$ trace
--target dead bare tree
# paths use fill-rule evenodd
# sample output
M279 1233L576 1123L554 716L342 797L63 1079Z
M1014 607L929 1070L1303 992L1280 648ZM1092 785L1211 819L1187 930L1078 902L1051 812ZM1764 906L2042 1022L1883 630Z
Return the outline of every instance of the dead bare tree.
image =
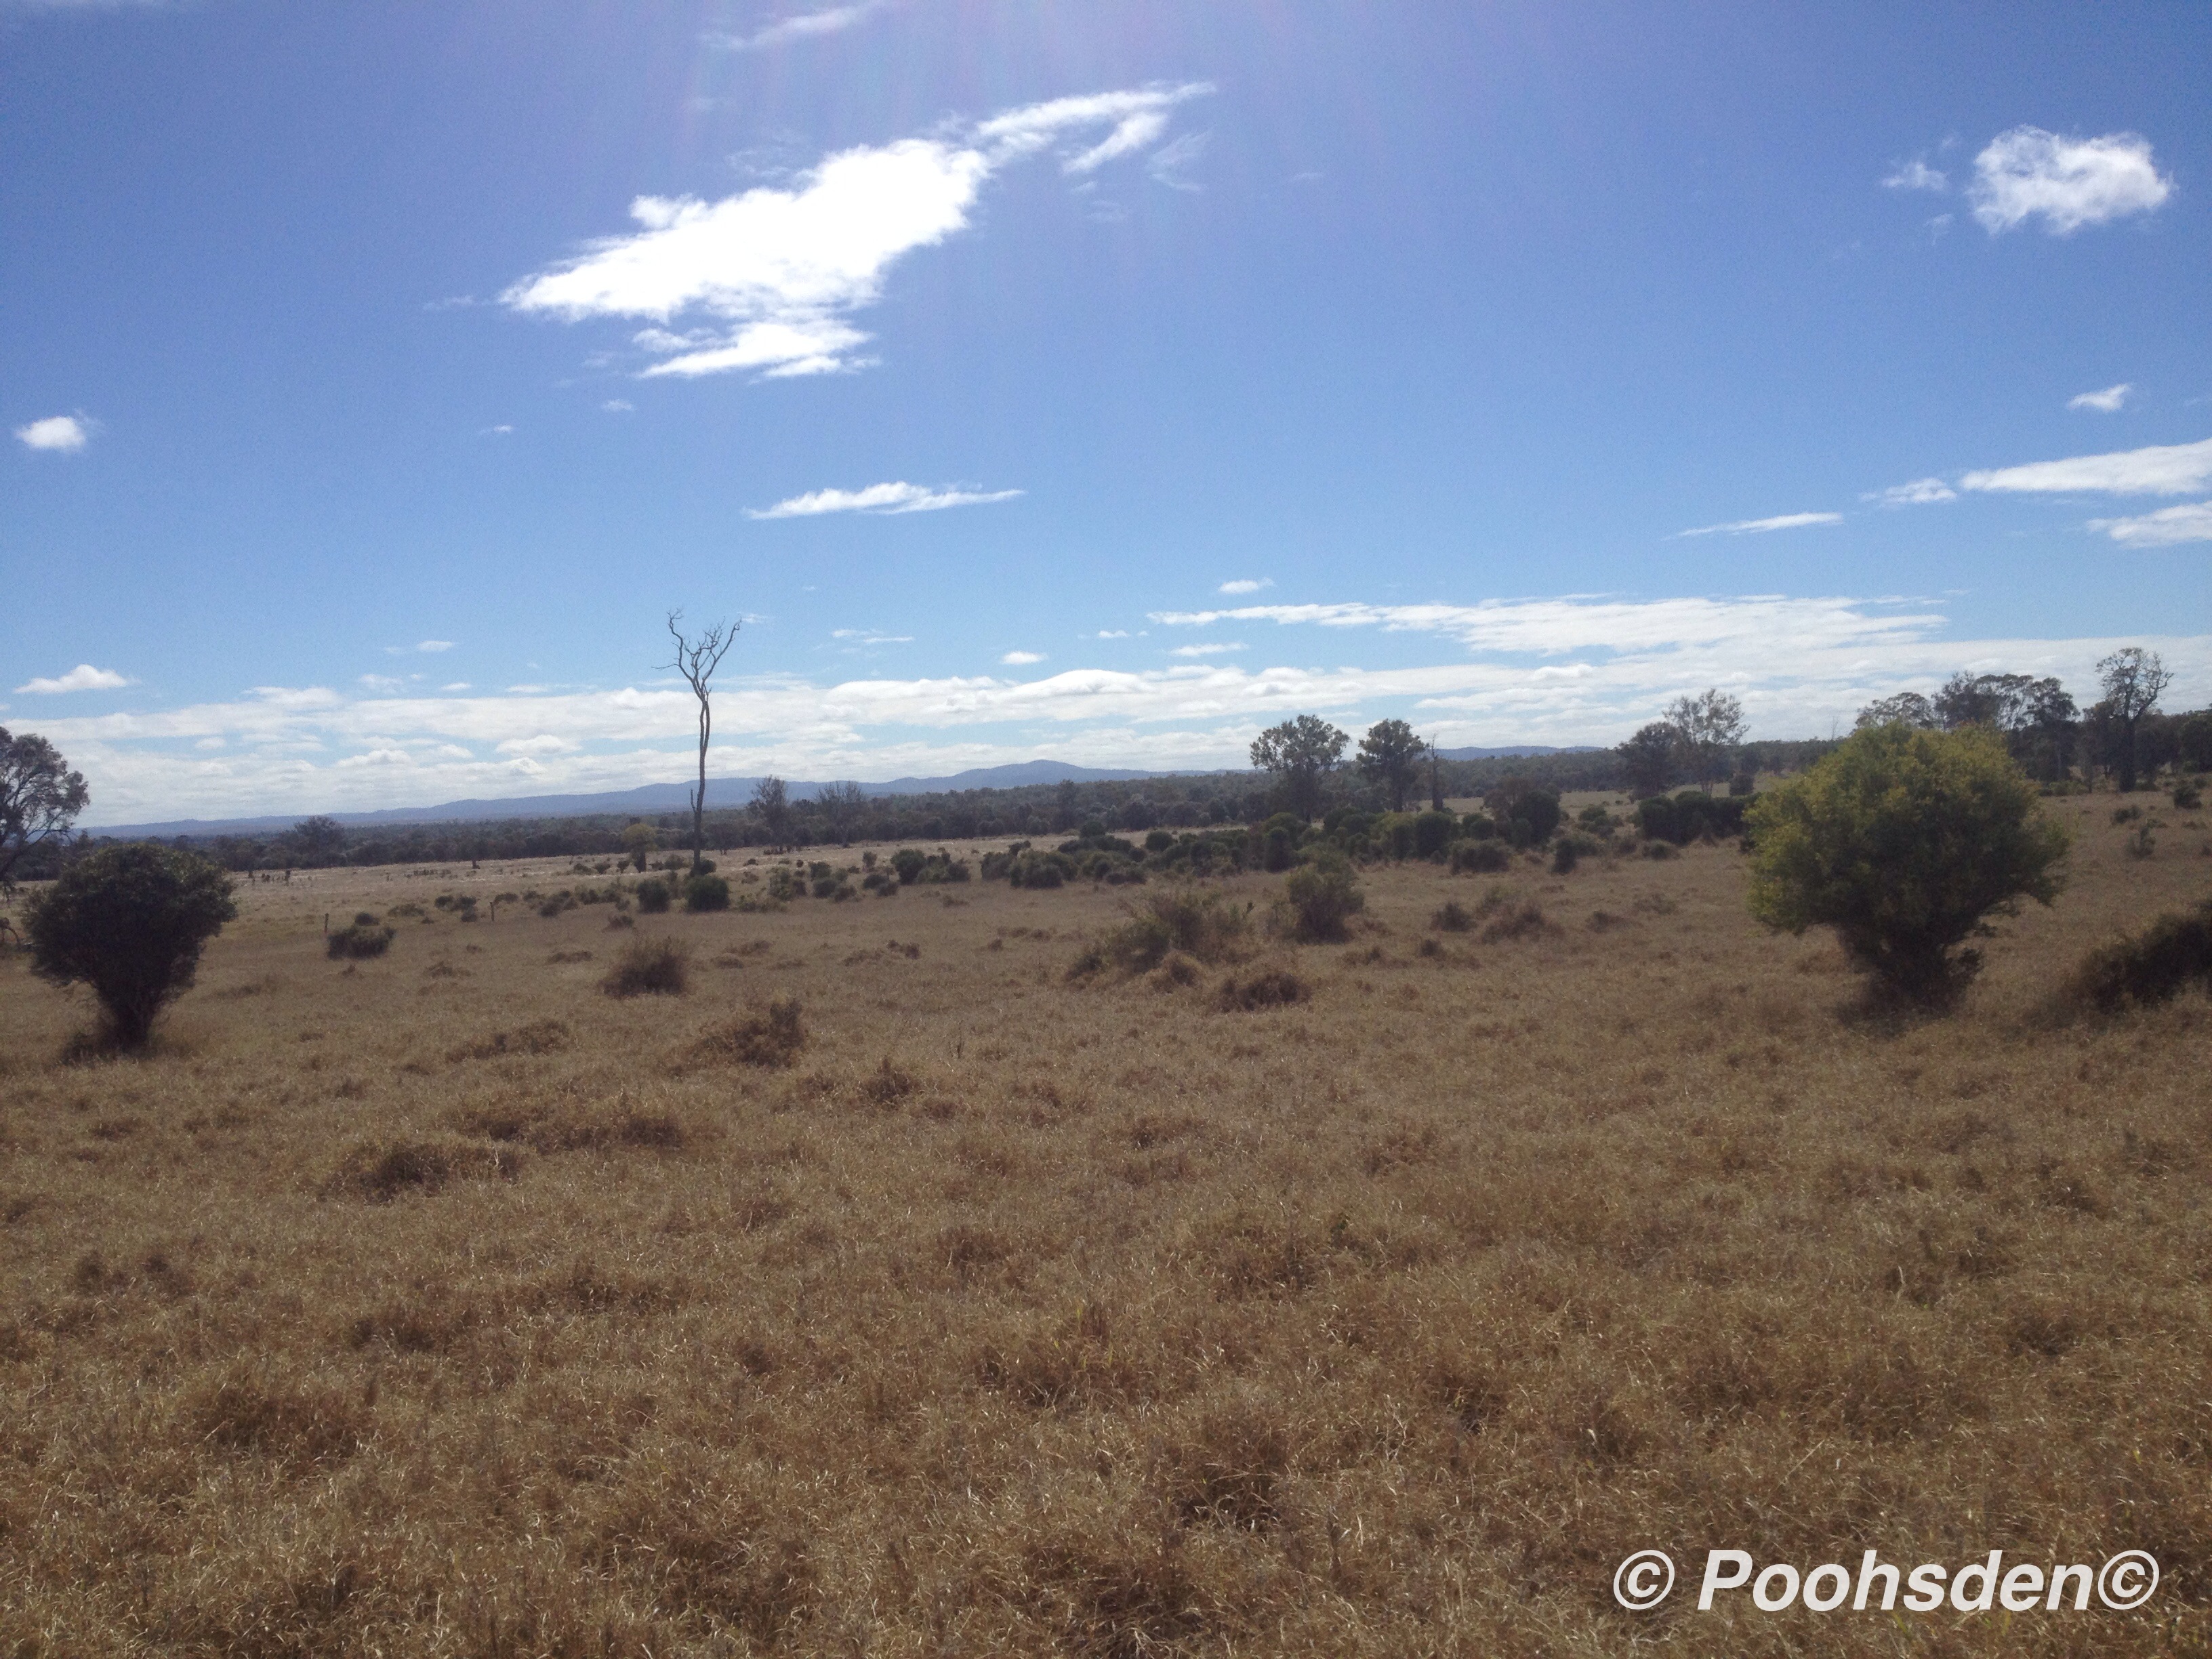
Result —
M736 620L712 627L696 638L688 638L679 627L683 614L680 609L668 613L667 626L675 643L674 660L663 665L682 674L692 688L698 703L698 781L691 799L694 830L693 872L700 872L703 864L703 817L707 763L711 732L711 680L724 655L733 643L740 625Z

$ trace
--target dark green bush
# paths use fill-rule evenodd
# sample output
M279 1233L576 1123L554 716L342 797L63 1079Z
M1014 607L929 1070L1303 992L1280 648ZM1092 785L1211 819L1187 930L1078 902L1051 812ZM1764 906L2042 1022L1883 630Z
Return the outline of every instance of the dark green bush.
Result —
M1280 969L1261 970L1241 980L1232 975L1224 980L1216 995L1216 1007L1222 1012L1248 1012L1291 1006L1305 1001L1311 995L1310 987L1294 973Z
M2202 805L2202 795L2200 785L2193 779L2176 779L2172 787L2171 798L2175 808L2182 810L2196 810Z
M202 949L236 913L230 878L219 866L198 855L146 843L110 847L76 860L28 908L24 927L34 973L58 985L88 982L100 1002L112 1041L126 1048L143 1048L160 1008L192 984Z
M1754 797L1716 798L1699 790L1683 790L1673 797L1654 796L1638 803L1638 831L1647 839L1668 841L1679 847L1707 836L1721 838L1744 834L1745 813Z
M1296 858L1296 842L1290 831L1279 828L1265 830L1262 846L1261 867L1271 873L1290 869Z
M1099 966L1109 965L1131 976L1153 969L1175 952L1210 965L1235 957L1247 931L1249 907L1233 906L1217 893L1200 893L1186 888L1151 896L1127 909L1127 919L1090 953Z
M1506 778L1485 795L1485 805L1497 822L1498 836L1517 849L1537 846L1548 840L1560 822L1561 811L1559 792L1518 776Z
M2207 902L2191 915L2164 914L2138 935L2097 948L2087 955L2074 977L2073 990L2103 1012L2114 1012L2129 1005L2149 1006L2172 1000L2191 978L2212 983L2212 902Z
M726 878L714 874L700 874L689 878L684 886L685 909L695 913L727 910L730 904L730 889Z
M326 956L331 959L370 958L384 955L396 937L396 931L389 927L377 924L373 915L365 922L358 917L352 925L332 933L326 939Z
M890 856L890 866L902 883L909 885L917 883L927 861L927 855L919 849L902 847Z
M659 878L652 878L641 882L635 891L635 899L639 911L648 914L665 913L671 907L673 896L669 883Z
M1451 846L1449 867L1453 873L1495 873L1507 869L1512 859L1504 842L1495 839L1462 840Z
M1449 901L1433 913L1431 927L1439 932L1461 933L1470 931L1474 924L1474 915L1456 901Z
M1449 812L1432 810L1418 814L1413 822L1413 853L1418 858L1431 859L1442 854L1452 838L1457 825L1455 818Z
M1364 901L1348 866L1340 856L1329 856L1292 872L1285 883L1283 897L1277 906L1273 921L1276 930L1303 943L1339 942L1348 936L1350 919L1364 908Z

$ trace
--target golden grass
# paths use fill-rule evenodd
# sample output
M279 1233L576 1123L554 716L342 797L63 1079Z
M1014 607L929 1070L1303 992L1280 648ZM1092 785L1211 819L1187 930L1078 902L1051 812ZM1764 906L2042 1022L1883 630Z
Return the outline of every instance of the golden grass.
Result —
M1923 1024L1868 1015L1832 945L1759 933L1730 848L1454 879L1427 866L1372 872L1352 942L1068 983L1078 955L1127 920L1122 891L945 889L760 914L650 916L636 931L710 962L681 996L606 997L603 906L466 924L427 908L379 959L326 960L321 914L559 884L562 867L325 873L252 889L146 1060L64 1060L90 1006L0 969L0 1654L507 1655L1376 1653L2127 1654L2203 1653L2212 1588L2212 1012L2204 994L2100 1020L2052 999L2087 950L2212 888L2203 821L2173 813L2147 860L2100 797L2052 804L2082 830L2068 896L2005 927L1958 1013ZM2148 1548L2166 1579L2142 1613L1911 1616L1694 1612L1696 1563L1718 1545L1772 1560L2082 1559ZM1615 1562L1656 1544L1690 1577L1659 1614L1626 1615L1608 1594ZM781 1067L715 1060L780 998L804 1006L804 1045ZM1306 1000L1222 1012L1223 983L1290 973ZM1279 877L1221 884L1264 914ZM1472 927L1431 928L1449 900Z

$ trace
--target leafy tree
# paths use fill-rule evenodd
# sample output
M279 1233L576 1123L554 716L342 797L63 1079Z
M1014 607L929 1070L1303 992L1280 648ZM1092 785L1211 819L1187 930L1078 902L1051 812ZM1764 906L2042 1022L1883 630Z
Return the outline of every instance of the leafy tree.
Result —
M329 865L341 861L345 852L346 831L335 817L317 814L300 822L289 834L301 862L310 866Z
M27 732L17 738L0 726L0 895L15 891L12 872L27 850L52 838L64 837L88 801L89 793L82 774L68 769L61 753L45 738Z
M1428 746L1405 720L1389 718L1375 724L1360 740L1356 764L1361 775L1382 788L1389 800L1391 811L1402 811Z
M1658 794L1668 788L1679 773L1680 738L1675 727L1667 721L1647 723L1618 748L1630 793L1637 799Z
M129 843L104 848L76 861L30 908L26 925L34 973L58 985L88 983L104 1008L113 1042L125 1049L143 1048L160 1009L192 984L201 949L236 913L230 879L220 866L196 854L150 843Z
M698 781L691 797L693 820L693 873L703 872L703 817L707 763L711 731L711 681L740 628L737 621L715 625L694 639L687 637L678 626L683 614L680 610L668 613L667 626L676 647L671 664L662 665L682 674L693 691L698 704Z
M866 796L858 782L842 781L823 785L816 798L830 837L842 845L848 845L866 810Z
M2118 784L2122 793L2133 791L2136 785L2136 731L2142 718L2154 709L2159 699L2172 680L2158 653L2131 646L2113 653L2097 664L2101 686L2117 729Z
M787 785L781 778L772 775L758 780L753 793L751 805L764 826L771 845L781 846L787 844L791 814Z
M621 837L626 857L641 873L647 868L649 855L659 849L659 834L653 825L639 819L626 826Z
M2180 722L2176 734L2181 763L2195 771L2212 771L2212 714L2198 713L2188 716Z
M1504 779L1484 796L1484 807L1496 821L1498 835L1516 848L1538 845L1549 839L1558 827L1562 817L1559 792L1517 775Z
M1302 820L1310 820L1319 810L1324 778L1338 766L1349 739L1348 734L1318 717L1305 714L1263 731L1251 744L1250 758L1255 768L1273 773L1288 797L1291 810Z
M1978 952L1957 947L1986 927L1985 917L2012 914L2022 896L2048 904L2057 893L2067 838L2062 827L2039 816L2035 788L1987 727L1941 734L1893 724L1863 728L1802 775L1754 801L1745 816L1754 846L1751 900L1753 914L1771 927L1796 933L1817 924L1834 927L1849 957L1887 993L1908 1001L1940 1005L1979 968Z
M1679 697L1668 711L1667 720L1675 730L1695 780L1703 782L1727 777L1732 769L1732 751L1742 743L1747 729L1740 701L1713 688L1698 696Z
M1859 711L1855 722L1855 730L1897 724L1917 729L1935 729L1942 723L1929 698L1916 691L1905 691L1870 702Z

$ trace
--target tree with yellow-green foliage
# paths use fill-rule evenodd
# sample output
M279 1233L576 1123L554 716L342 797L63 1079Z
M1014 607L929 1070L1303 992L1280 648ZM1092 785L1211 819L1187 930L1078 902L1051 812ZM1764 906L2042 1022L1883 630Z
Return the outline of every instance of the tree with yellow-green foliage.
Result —
M1798 933L1816 924L1833 927L1848 956L1887 996L1927 1006L1947 1002L1979 968L1979 951L1961 947L1969 937L1989 933L1988 918L2014 913L2022 897L2048 904L2058 892L2068 838L2063 827L2040 816L2035 787L2008 755L2001 737L1984 726L1941 733L1894 723L1861 729L1801 777L1758 799L1745 818L1754 851L1750 904L1754 915L1771 927Z

